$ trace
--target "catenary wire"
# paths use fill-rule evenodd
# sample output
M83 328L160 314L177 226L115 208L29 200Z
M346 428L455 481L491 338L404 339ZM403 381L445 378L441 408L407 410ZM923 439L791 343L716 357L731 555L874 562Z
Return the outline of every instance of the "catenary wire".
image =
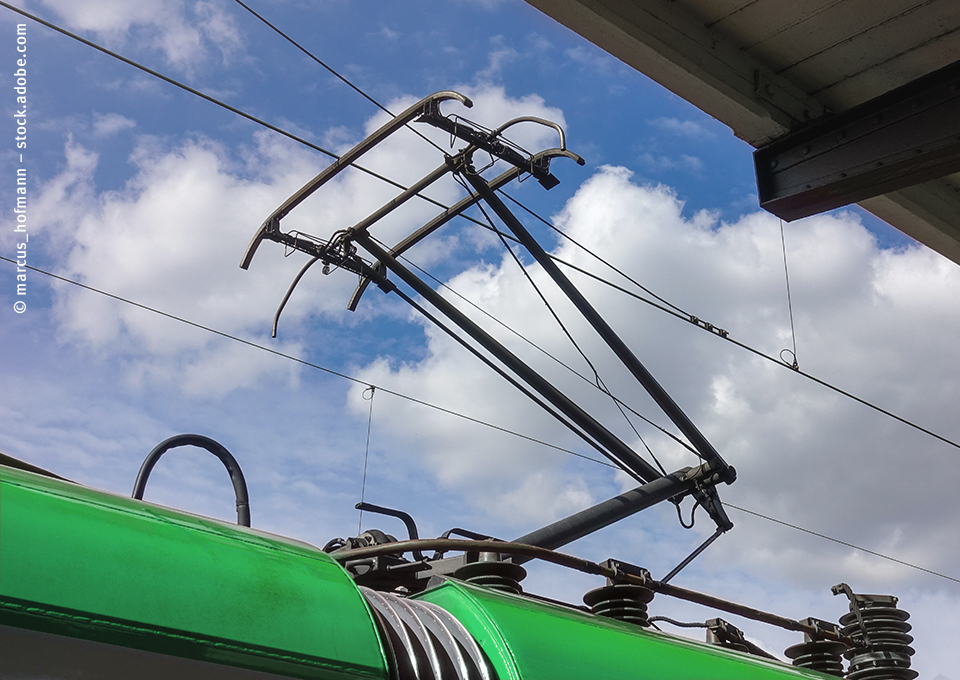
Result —
M358 86L330 66L300 44L241 0L234 1L242 7L357 93L382 111L392 116L392 112ZM521 208L610 268L667 306L686 316L691 316L683 310L657 295L622 271L587 248L560 230L547 220L500 189L501 193ZM510 236L495 228L492 222L484 211L484 215L492 231L498 235L502 241ZM406 126L440 151L445 153L445 150L413 128ZM596 370L577 345L578 350L596 375ZM461 182L465 189L470 192L466 184ZM509 248L505 242L503 247ZM562 329L570 337L565 328Z
M337 159L337 155L302 138L264 121L177 81L133 61L4 1L0 0L0 5L47 27L171 84L301 144ZM679 313L659 305L556 257L551 257L557 262L574 268L609 286L616 288L638 299L681 318L765 359L788 368L793 368L784 362L729 337L726 332L720 333L712 326L703 326L698 318L684 313ZM960 450L960 444L906 419L803 371L797 370L795 372L825 387L953 447ZM402 190L406 189L402 184L353 163L357 169ZM441 208L448 209L442 203L422 194L417 195L421 198ZM489 228L481 222L467 215L462 217L482 227ZM668 305L673 306L670 302L663 301ZM544 219L537 214L538 219Z
M638 287L664 305L686 318L696 318L679 307L654 293L649 289L638 282L623 271L576 240L557 227L550 221L540 215L510 195L501 188L498 192L526 212L565 239L569 241L595 259Z
M842 545L877 557L957 583L960 583L960 579L943 574L881 553L804 528L760 513L737 506L725 501L724 506L743 512L786 527L812 535L816 537Z
M333 152L224 102L108 49L26 11L0 0L0 5L51 29L159 79L270 130L339 161L339 156ZM383 175L356 163L350 163L351 166L366 174L401 190L408 189L404 185ZM440 208L449 209L443 203L423 194L417 194L418 197ZM478 220L465 215L464 219L483 225Z
M798 368L794 369L792 365L733 338L725 331L721 332L713 327L706 327L693 320L664 307L640 295L562 259L554 257L555 261L618 291L672 315L734 345L814 382L826 388L852 400L955 448L960 449L960 444L948 438L892 412Z
M630 465L592 435L588 433L558 409L553 407L521 383L519 379L511 375L495 361L485 354L399 288L395 287L391 290L422 315L500 376L557 420L587 444L606 457L618 468L642 484L643 479Z
M0 5L40 24L170 84L281 135L339 161L340 156L335 153L215 98L132 60L37 16L0 0ZM400 183L353 162L351 166L373 177L402 190L408 189ZM488 225L468 215L461 214L460 217L486 229L491 229ZM445 204L418 193L418 197L444 209L450 209ZM343 77L337 74L343 80L371 101L376 102ZM509 240L517 241L514 236L493 230ZM522 206L541 220L547 223L542 217ZM325 68L330 68L318 60ZM671 304L664 300L664 304Z
M241 0L235 0L235 2L322 67L379 109L392 117L395 116L392 112L345 77L296 41L286 33L250 7ZM445 152L442 147L408 124L405 127L442 152Z
M366 485L368 464L372 425L373 409L376 386L371 385L362 393L362 398L367 399L366 394L369 390L370 395L369 400L368 419L366 435L366 439L360 497L358 525L357 536L361 534L362 528L363 506L365 498L365 489Z
M781 218L779 222L781 238L787 297L792 343L792 352L793 360L790 366L796 371L799 367L797 353L796 334L795 330L791 291L785 242L785 237L783 220ZM784 352L789 350L781 351L781 357Z
M483 207L482 202L478 202L476 206L480 211L491 229L496 232L503 247L510 255L512 259L527 281L537 294L565 336L583 359L594 375L594 385L603 393L610 397L618 410L634 434L643 445L663 475L668 474L659 460L628 416L620 401L606 386L594 364L587 355L573 336L524 265L505 238L505 234L495 226L494 222ZM465 189L469 191L467 184L459 175L456 180L461 183Z
M614 469L620 469L618 466L502 427L431 403L354 377L260 344L175 315L30 265L25 265L26 269L98 294L210 333L269 353L326 373L370 388L374 388L391 395L513 436ZM959 579L843 541L725 502L725 505L760 518L884 559L951 581L960 583ZM16 260L0 255L0 260L19 266Z
M613 464L580 453L458 412L388 388L381 385L376 385L369 382L263 345L213 328L129 299L59 275L31 265L24 265L26 269L144 310L251 347L369 388L373 387L382 392L498 431L580 458L615 469L620 469ZM16 260L0 255L0 260L18 266Z
M446 290L485 316L565 369L570 372L595 389L601 389L595 382L559 358L525 336L438 278L402 254L397 257L436 283L441 288ZM690 444L657 423L648 418L608 391L604 392L613 398L617 404L673 440L678 444L699 457L699 453ZM641 437L642 444L649 449Z
M149 74L301 144L334 158L339 156L304 139L129 59L1 0L0 5L6 8ZM32 270L190 325L352 381L367 385L369 383L270 348L179 317L31 266L27 266ZM797 373L825 387L958 449L960 444L906 419L803 371L796 370ZM608 463L487 423L439 406L380 387L381 391L541 444L610 467L616 467ZM876 556L956 582L960 580L781 521L764 515L730 505L736 509ZM724 335L712 333L780 366L793 368L782 361ZM405 189L401 184L354 163L357 169L397 188ZM580 270L598 280L648 303L653 304L641 297L584 270ZM699 325L699 321L682 311L678 316ZM447 207L438 201L418 194L419 197L441 207ZM641 286L647 292L671 307L679 309ZM468 220L483 226L478 220L465 216ZM571 265L557 258L552 258L562 264ZM1 260L16 262L0 255ZM539 219L544 219L533 213Z

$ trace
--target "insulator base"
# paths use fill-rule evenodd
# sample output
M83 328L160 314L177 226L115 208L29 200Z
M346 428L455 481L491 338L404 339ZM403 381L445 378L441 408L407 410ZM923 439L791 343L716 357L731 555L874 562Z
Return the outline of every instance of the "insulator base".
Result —
M522 566L508 562L490 561L480 561L466 564L455 571L453 575L458 578L477 585L515 594L522 594L523 590L520 582L526 575L526 571Z
M629 584L614 584L595 589L585 594L583 598L584 603L588 605L594 614L632 623L645 627L650 626L647 605L654 598L654 592L644 586Z
M785 650L785 655L792 660L792 664L797 667L811 669L843 678L844 672L842 656L847 647L843 643L826 640L816 640L793 645Z

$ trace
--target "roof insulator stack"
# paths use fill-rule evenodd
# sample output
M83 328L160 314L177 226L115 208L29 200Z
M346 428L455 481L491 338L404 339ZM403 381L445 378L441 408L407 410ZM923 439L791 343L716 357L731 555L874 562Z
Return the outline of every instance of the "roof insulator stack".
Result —
M847 584L839 584L832 589L834 594L845 593L850 601L850 612L841 617L842 634L853 639L856 645L844 654L851 662L846 676L851 680L912 680L918 676L917 671L910 669L911 657L916 651L909 646L914 638L908 634L912 627L907 621L909 613L897 607L898 598L887 595L866 595L853 593Z
M785 650L785 655L792 660L792 664L797 667L815 670L828 674L843 677L844 673L843 655L847 647L844 643L812 636L804 633L804 642L790 647ZM819 629L827 629L840 634L840 628L835 624L808 617L803 623Z

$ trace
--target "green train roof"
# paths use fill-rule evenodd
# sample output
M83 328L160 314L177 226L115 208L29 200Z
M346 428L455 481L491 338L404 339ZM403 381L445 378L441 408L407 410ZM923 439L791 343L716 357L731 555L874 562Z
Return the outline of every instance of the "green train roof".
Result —
M327 555L313 546L14 469L0 466L0 624L298 677L367 679L388 677L384 650L366 603L347 573Z
M644 629L634 624L609 619L515 595L500 592L449 579L441 586L424 592L414 598L437 604L455 616L473 636L487 654L500 680L602 680L633 678L640 680L740 680L837 679L818 672L797 668L704 643Z
M390 656L364 596L343 568L315 546L0 465L0 625L298 678L369 679L391 677L387 660ZM499 680L545 680L634 678L638 680L782 680L802 678L824 680L828 676L550 604L449 579L412 598L438 605L454 616L476 641Z

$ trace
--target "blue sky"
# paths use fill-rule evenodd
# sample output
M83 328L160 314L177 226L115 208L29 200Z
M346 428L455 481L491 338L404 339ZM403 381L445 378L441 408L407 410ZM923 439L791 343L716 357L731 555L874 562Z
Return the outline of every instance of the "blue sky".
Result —
M269 337L272 314L302 261L268 242L247 273L237 266L251 235L276 206L329 162L328 158L4 9L0 41L12 47L17 23L27 23L29 222L29 264L357 378L355 383L31 272L25 312L16 315L14 269L0 262L1 450L97 488L128 494L143 456L162 438L195 431L220 440L237 456L249 477L254 526L323 545L329 538L355 534L370 408L363 386L375 383L365 500L408 510L429 537L456 525L509 538L621 491L627 483L607 468L395 396L389 390L564 447L582 449L495 376L389 297L371 289L354 315L343 309L354 283L348 274L311 272L294 294L275 341ZM456 89L475 99L475 109L443 108L494 126L517 115L538 115L564 124L568 145L588 161L584 168L559 159L553 167L562 184L548 193L529 181L509 192L671 302L770 356L791 345L779 221L757 209L750 149L728 129L521 2L405 2L401 3L258 2L255 9L394 112L434 90ZM959 451L692 326L585 279L576 280L741 476L720 495L731 503L957 578ZM958 268L856 209L785 225L800 368L955 441L959 278ZM227 1L122 3L48 0L19 6L338 154L385 120L386 115L242 9ZM844 607L828 588L845 580L858 591L895 593L914 615L918 667L926 678L956 678L949 640L956 638L957 583L731 510L736 528L677 577L677 583L794 617L838 618ZM412 260L576 368L581 361L496 241L461 220L409 253ZM567 548L592 560L616 556L663 575L710 532L703 515L691 532L680 528L672 508L657 508ZM165 456L146 491L149 500L231 519L230 483L212 458L182 449ZM392 190L350 171L290 217L290 225L323 238L381 204ZM440 152L405 131L370 157L370 167L408 184L442 162ZM639 449L641 443L606 400L513 337L505 340ZM568 322L614 392L661 425L667 421L577 321ZM527 588L573 600L596 583L538 567ZM645 440L669 469L694 464L692 457L637 420ZM416 203L377 234L394 242L430 218L432 209ZM584 252L529 224L559 256L616 280ZM775 654L798 640L791 634L737 622ZM702 620L713 614L658 599L658 613ZM0 236L4 256L14 257L17 244L8 210ZM526 127L518 132L532 149L555 144L553 136ZM12 142L0 148L7 178L21 166ZM460 196L451 182L432 194L450 204ZM4 93L12 89L12 58L0 73ZM364 524L399 533L401 527L365 516Z

